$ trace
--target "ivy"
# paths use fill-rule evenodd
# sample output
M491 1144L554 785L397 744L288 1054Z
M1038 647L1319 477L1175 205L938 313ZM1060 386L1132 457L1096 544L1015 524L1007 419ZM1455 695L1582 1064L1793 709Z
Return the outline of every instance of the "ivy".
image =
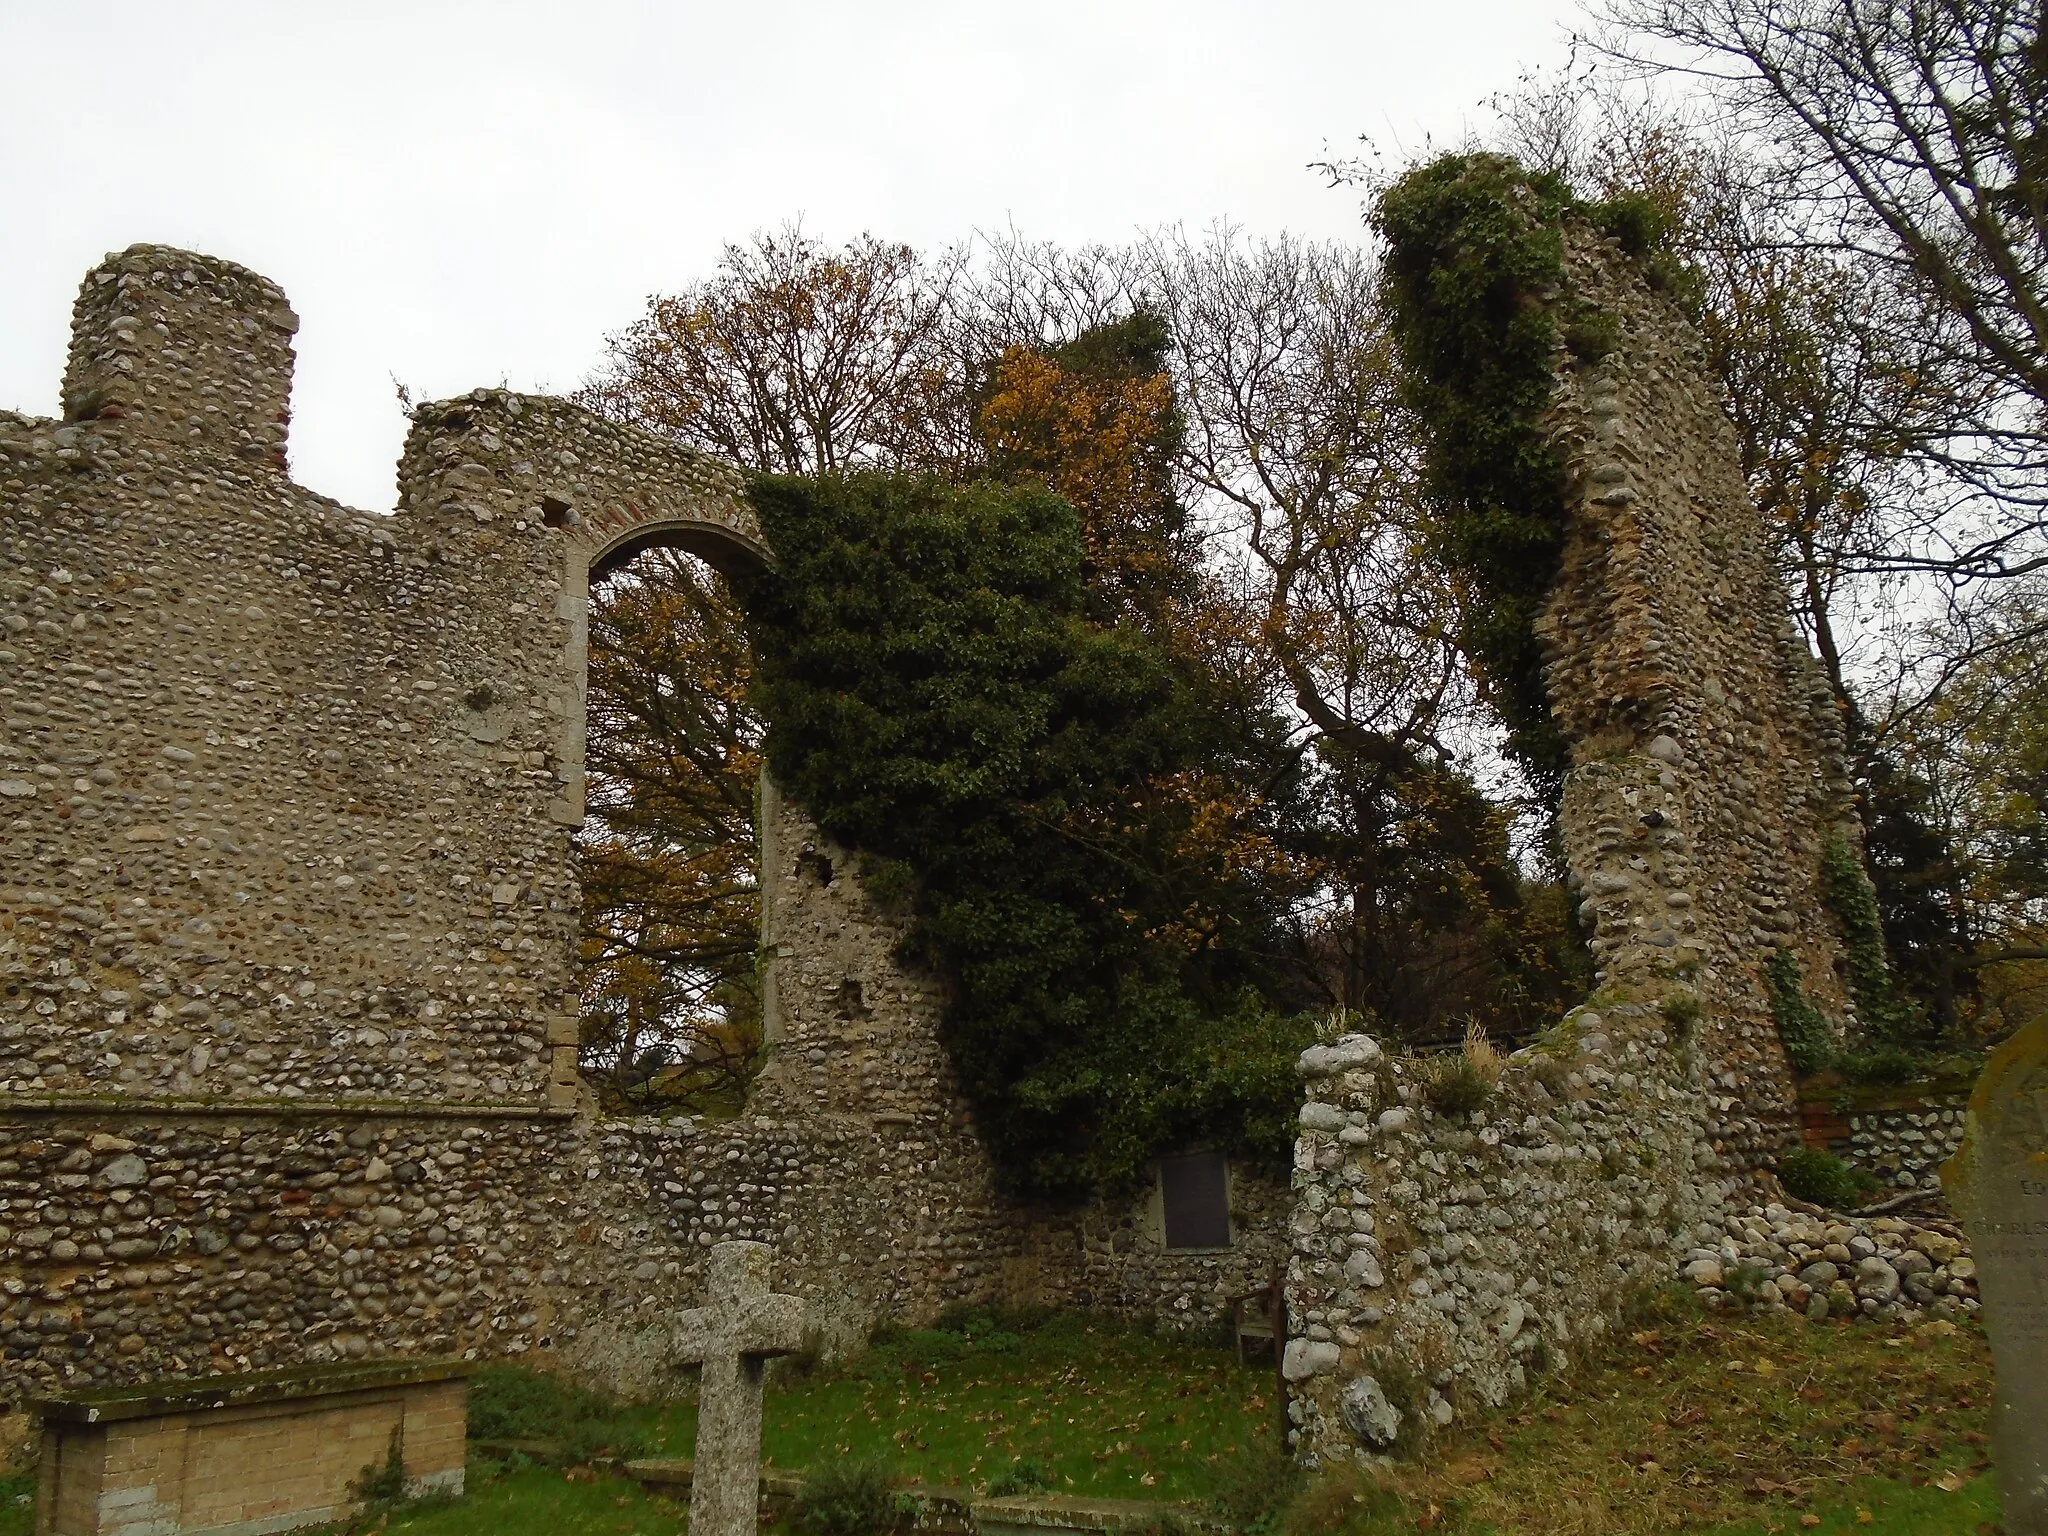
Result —
M1562 219L1574 200L1559 178L1530 174L1506 156L1473 154L1446 156L1407 174L1384 193L1375 219L1388 247L1384 283L1404 366L1404 396L1429 429L1426 473L1432 548L1461 583L1461 642L1482 672L1509 733L1509 748L1537 782L1555 794L1567 765L1564 743L1551 717L1542 678L1540 647L1531 628L1556 574L1566 515L1563 460L1541 430L1560 333L1554 303L1564 281Z
M1866 1033L1875 1041L1902 1045L1919 1037L1925 1022L1918 1008L1900 994L1887 955L1877 892L1860 856L1843 840L1835 837L1826 844L1821 860L1822 898L1842 929L1844 974Z
M763 478L752 496L779 561L747 597L770 766L828 834L862 852L871 889L899 898L910 921L904 954L950 983L943 1028L951 1057L999 1168L1020 1192L1056 1197L1132 1186L1153 1156L1193 1140L1278 1159L1292 1140L1293 1061L1311 1033L1268 1003L1285 902L1244 871L1188 854L1199 807L1152 790L1194 766L1214 766L1228 744L1169 656L1142 632L1090 619L1079 518L1068 502L1040 489L869 474L815 480Z
M1530 172L1505 155L1475 153L1446 156L1409 172L1384 192L1374 219L1387 244L1384 284L1404 367L1403 396L1427 428L1426 488L1431 547L1459 584L1461 643L1483 676L1508 732L1508 749L1554 802L1569 763L1566 746L1550 712L1533 624L1555 580L1568 514L1564 462L1542 428L1560 345L1585 359L1604 356L1620 343L1614 316L1565 296L1563 225L1569 215L1583 216L1642 261L1653 281L1662 281L1667 230L1655 206L1639 197L1585 205L1556 176Z
M1774 1021L1792 1068L1800 1077L1812 1077L1825 1069L1835 1057L1835 1038L1827 1019L1805 993L1803 972L1796 955L1788 948L1776 949L1765 965L1765 979Z

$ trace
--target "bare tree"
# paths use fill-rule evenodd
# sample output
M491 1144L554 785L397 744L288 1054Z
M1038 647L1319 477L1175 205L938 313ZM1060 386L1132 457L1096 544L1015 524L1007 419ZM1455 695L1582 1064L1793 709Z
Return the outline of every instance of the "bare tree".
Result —
M1455 759L1494 730L1455 641L1456 591L1428 553L1428 510L1420 500L1418 427L1398 399L1395 349L1378 296L1378 268L1363 248L1282 238L1253 243L1224 228L1199 241L1171 231L1141 245L1137 289L1158 306L1174 334L1174 370L1186 423L1181 465L1210 528L1216 558L1238 562L1237 588L1263 663L1302 723L1302 744L1315 763L1303 846L1320 875L1321 899L1303 912L1304 941L1335 1004L1376 1014L1384 1027L1418 1039L1464 1026L1443 1012L1447 999L1486 1010L1489 1024L1512 1035L1580 980L1556 962L1573 947L1567 926L1541 927L1510 849L1510 814L1487 801Z
M2048 86L2040 6L2016 0L1605 0L1600 50L1634 69L1677 77L1702 90L1723 112L1781 212L1786 239L1841 253L1862 270L1886 274L1886 287L1915 295L1932 364L1949 377L1970 380L1956 412L1903 445L1972 497L1928 526L1920 544L1871 554L1876 568L1936 574L1957 583L2022 575L2048 566L2048 144L2040 127Z
M964 259L958 251L927 259L906 246L864 236L834 252L793 226L726 247L714 278L650 300L642 320L608 340L608 365L580 394L584 402L612 418L651 429L753 469L819 474L863 465L949 463L970 440L971 413L960 366L955 299Z
M1265 640L1300 712L1320 735L1345 742L1373 735L1437 749L1447 706L1458 697L1462 672L1448 626L1452 595L1421 554L1414 429L1396 398L1392 342L1377 302L1375 268L1358 248L1306 243L1287 237L1253 245L1224 230L1199 245L1176 232L1145 245L1146 274L1175 337L1177 374L1188 419L1184 467L1228 537L1246 555Z

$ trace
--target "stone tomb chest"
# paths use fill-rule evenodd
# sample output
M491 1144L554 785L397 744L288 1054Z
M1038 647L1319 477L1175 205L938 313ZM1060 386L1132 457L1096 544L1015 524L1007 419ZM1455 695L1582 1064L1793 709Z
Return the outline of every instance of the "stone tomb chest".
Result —
M341 1519L360 1501L355 1490L398 1458L404 1494L462 1493L469 1365L454 1361L372 1363L184 1380L39 1400L31 1405L42 1421L36 1536L253 1536Z

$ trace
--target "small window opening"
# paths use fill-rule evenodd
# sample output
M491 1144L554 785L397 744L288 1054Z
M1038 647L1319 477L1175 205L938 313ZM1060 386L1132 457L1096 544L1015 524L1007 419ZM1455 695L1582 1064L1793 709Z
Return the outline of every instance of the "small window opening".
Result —
M541 500L542 522L546 527L557 528L567 526L571 512L570 504L552 496L543 496Z
M1228 1173L1225 1155L1213 1152L1166 1158L1159 1163L1165 1242L1168 1249L1229 1248L1231 1237L1228 1203Z

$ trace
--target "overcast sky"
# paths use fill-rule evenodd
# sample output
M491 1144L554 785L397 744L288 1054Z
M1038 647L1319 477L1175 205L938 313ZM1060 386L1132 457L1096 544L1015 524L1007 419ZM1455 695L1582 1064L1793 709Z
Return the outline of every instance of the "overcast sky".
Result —
M297 479L362 508L388 509L403 425L391 377L432 399L483 383L568 390L593 369L605 334L633 321L648 295L708 274L723 243L800 216L810 232L836 243L864 231L929 247L1009 224L1035 238L1115 241L1163 223L1228 219L1255 233L1355 234L1357 195L1327 189L1307 164L1368 134L1394 154L1484 125L1484 98L1564 56L1570 0L1094 0L991 4L869 0L643 4L594 0L231 5L179 0L73 6L0 0L0 407L54 415L70 310L80 276L106 252L142 240L233 258L281 282L300 314L292 454Z

